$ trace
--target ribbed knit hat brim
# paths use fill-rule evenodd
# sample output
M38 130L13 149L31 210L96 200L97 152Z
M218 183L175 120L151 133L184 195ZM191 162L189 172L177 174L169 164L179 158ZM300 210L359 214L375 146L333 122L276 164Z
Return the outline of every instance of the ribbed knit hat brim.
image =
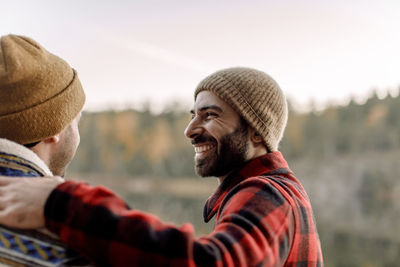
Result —
M75 70L70 67L64 60L50 53L33 40L27 37L12 35L1 37L0 62L0 138L5 138L23 144L30 143L43 140L60 132L72 122L82 109L85 102L85 95Z
M218 71L212 74L201 81L195 91L195 100L198 93L205 90L211 91L217 95L231 106L262 136L265 144L270 151L276 151L282 138L287 121L288 111L286 99L278 84L268 75L263 72L249 68L238 67L236 68L231 68Z

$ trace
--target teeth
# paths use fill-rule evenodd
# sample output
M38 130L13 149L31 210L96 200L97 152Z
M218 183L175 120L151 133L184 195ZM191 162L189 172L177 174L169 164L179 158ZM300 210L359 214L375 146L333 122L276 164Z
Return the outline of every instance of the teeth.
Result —
M198 146L194 147L195 152L197 153L201 153L208 150L212 149L215 146L211 145L205 145L201 146Z

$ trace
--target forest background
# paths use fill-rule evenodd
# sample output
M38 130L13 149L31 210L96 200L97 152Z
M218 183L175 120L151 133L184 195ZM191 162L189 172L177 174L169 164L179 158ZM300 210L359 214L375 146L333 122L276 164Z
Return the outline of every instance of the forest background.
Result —
M311 199L319 230L326 266L396 266L400 261L400 204L398 200L400 196L400 163L400 96L392 94L379 98L375 91L364 104L351 101L346 105L333 105L318 111L314 108L309 112L298 112L291 108L285 135L280 147L291 168L304 185ZM83 180L94 185L104 185L111 188L125 199L130 207L153 213L163 220L180 225L190 221L195 227L197 236L212 231L213 222L205 224L202 217L203 204L209 195L213 193L218 184L217 179L197 177L193 170L193 148L182 133L190 119L189 113L177 103L172 103L163 111L154 115L149 108L117 111L85 112L80 123L81 143L76 156L69 169L68 177Z

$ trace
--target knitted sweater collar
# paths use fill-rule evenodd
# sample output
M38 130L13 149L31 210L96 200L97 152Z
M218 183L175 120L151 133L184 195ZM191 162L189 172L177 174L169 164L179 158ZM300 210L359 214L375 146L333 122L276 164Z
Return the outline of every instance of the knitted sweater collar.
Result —
M44 176L52 176L52 172L51 172L46 164L38 157L36 153L20 144L14 142L6 139L0 138L0 158L2 162L12 162L16 164L22 165L35 171L39 173Z

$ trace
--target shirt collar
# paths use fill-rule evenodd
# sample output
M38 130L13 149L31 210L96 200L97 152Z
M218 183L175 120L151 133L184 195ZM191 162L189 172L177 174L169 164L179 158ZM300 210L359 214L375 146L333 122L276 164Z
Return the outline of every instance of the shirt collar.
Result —
M223 182L219 185L214 194L210 196L206 202L203 212L205 222L208 222L217 212L223 199L230 190L246 178L263 175L274 175L278 174L283 175L291 173L287 163L279 151L275 151L256 158L251 160L244 165L241 169L234 171L225 178Z
M6 139L0 138L0 153L1 153L0 157L3 162L13 162L19 165L24 166L24 169L31 170L37 172L43 176L52 176L52 172L51 172L46 164L31 150L19 144L12 141Z

